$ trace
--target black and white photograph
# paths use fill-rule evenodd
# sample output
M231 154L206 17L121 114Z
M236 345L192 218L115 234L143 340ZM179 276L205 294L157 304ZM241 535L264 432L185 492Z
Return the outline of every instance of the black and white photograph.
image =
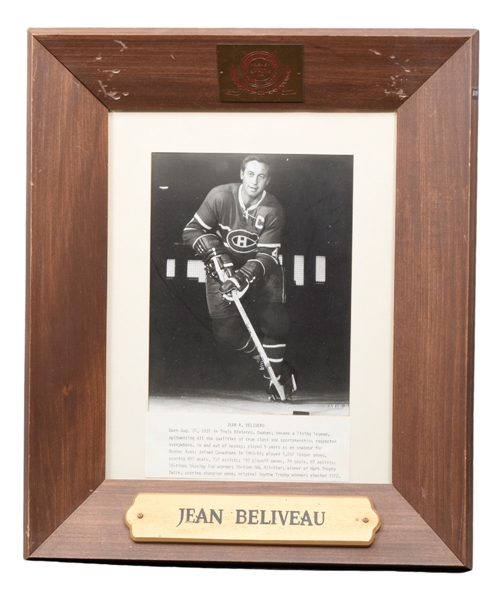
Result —
M179 153L153 152L152 157L149 390L150 408L190 412L219 412L269 414L339 414L349 406L353 168L353 156L342 155Z

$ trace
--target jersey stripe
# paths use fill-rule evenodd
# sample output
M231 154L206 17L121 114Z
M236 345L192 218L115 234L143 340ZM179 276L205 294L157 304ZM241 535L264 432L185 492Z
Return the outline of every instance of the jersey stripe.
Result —
M192 246L195 250L195 246L197 243L201 238L210 236L214 237L214 234L212 234L204 233L204 234L197 237L193 243Z
M206 229L211 230L212 228L212 227L208 225L201 219L197 213L195 213L194 218Z
M272 254L262 252L258 252L257 255L258 258L261 254L261 256L269 258L272 258L277 265L279 265L280 264L277 258Z

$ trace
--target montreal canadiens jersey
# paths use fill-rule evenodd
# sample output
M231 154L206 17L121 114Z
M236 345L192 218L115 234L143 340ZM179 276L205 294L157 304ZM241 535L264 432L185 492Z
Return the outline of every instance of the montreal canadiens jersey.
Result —
M262 263L265 274L269 274L279 263L278 258L284 224L284 211L276 198L265 190L262 196L246 207L241 198L240 184L233 183L219 186L211 190L194 216L184 229L183 241L193 247L198 237L209 233L216 234L221 240L236 267L241 267L249 260L256 260Z

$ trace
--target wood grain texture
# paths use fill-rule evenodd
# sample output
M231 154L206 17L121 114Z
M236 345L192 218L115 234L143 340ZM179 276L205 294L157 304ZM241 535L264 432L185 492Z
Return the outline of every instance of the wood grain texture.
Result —
M108 480L103 483L93 495L58 528L50 538L33 553L32 558L65 558L86 560L141 561L156 563L221 563L237 565L349 565L372 566L384 565L408 567L413 566L438 566L451 569L463 569L462 564L391 485L309 484L278 484L152 481L128 481ZM134 543L124 522L124 515L136 495L141 492L264 494L309 495L352 495L369 497L382 520L382 525L371 547L364 548L309 547L303 546L246 546L226 544Z
M363 35L348 30L339 36L336 32L309 30L280 30L274 33L257 30L244 32L230 30L199 33L170 30L142 33L125 30L112 30L107 33L54 33L36 29L34 36L102 102L112 111L221 111L244 110L241 104L220 103L219 96L216 44L294 44L304 44L304 102L296 104L288 110L374 110L395 110L408 98L467 40L472 32L464 31L433 35L422 32L367 32ZM281 104L259 103L245 106L245 110L284 110Z
M472 530L472 427L474 272L477 102L471 102L471 87L477 87L477 35L472 31L237 31L35 30L30 38L29 105L28 253L26 375L26 557L161 562L296 565L340 565L463 568L471 566ZM107 110L223 110L218 101L215 43L252 43L305 43L305 103L300 110L399 110L397 187L393 486L320 485L310 489L301 484L243 484L184 482L106 482L91 494L104 479L106 309ZM382 518L382 528L371 548L275 548L171 544L143 544L141 552L131 541L122 516L137 492L150 490L251 493L340 493L370 496Z
M468 268L469 272L468 285L467 338L467 350L466 361L467 381L465 434L466 442L465 490L466 499L465 524L465 564L471 568L473 563L473 495L474 491L473 478L474 425L473 421L474 409L474 375L475 353L475 306L476 284L476 255L477 207L478 115L479 106L478 102L479 70L479 33L475 33L470 41L471 47L470 63L473 91L473 99L471 107L470 138L470 161L469 168L470 172L469 233L469 259Z
M27 378L26 397L26 452L25 553L30 554L104 479L105 417L106 267L107 251L107 110L46 50L32 37L29 45L30 108L28 191L28 271L26 361Z
M393 446L393 484L465 564L470 566L472 541L472 410L475 233L475 151L477 100L472 99L472 87L477 88L477 36L462 47L398 112L396 254L395 277L394 395Z

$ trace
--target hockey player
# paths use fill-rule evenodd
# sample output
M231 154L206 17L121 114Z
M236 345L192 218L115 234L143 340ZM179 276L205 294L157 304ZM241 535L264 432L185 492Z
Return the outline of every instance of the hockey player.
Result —
M234 301L234 294L243 301L244 305L254 304L257 310L258 325L263 347L277 377L289 397L296 389L295 377L288 363L284 361L289 323L285 305L284 273L279 261L279 252L284 223L284 212L277 199L265 190L270 180L270 165L262 156L250 155L243 160L240 173L241 183L232 183L219 186L211 190L183 232L183 243L190 245L206 264L206 295L215 337L236 350L248 354L260 363L260 357L253 341L240 316ZM271 381L268 386L270 398L275 401L280 399L278 391Z

